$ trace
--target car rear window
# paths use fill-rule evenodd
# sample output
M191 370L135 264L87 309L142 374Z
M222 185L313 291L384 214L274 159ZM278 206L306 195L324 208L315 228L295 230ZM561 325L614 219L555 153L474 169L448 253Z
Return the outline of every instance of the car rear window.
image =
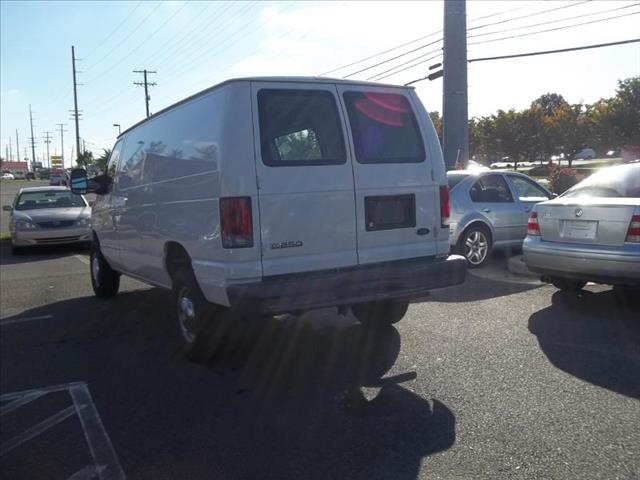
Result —
M84 207L87 205L82 196L74 194L71 191L57 190L46 191L26 192L21 194L16 203L15 210L25 210L51 208L61 208Z
M640 164L635 165L614 167L604 169L592 175L576 185L563 194L562 197L622 198L636 198L640 197Z
M449 190L451 190L458 184L463 180L469 176L469 175L460 174L456 174L454 175L447 175L447 179L449 188Z
M259 121L262 159L265 164L271 166L286 166L342 164L346 162L343 132L334 95L327 91L317 90L300 90L262 89L258 93Z
M412 163L423 162L425 158L425 152L422 139L415 116L406 97L400 94L365 92L345 92L344 97L353 136L356 158L359 163Z

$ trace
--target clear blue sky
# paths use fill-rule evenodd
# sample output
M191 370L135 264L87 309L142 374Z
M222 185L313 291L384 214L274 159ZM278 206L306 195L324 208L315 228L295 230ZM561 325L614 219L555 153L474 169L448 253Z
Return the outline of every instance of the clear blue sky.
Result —
M131 70L145 68L159 72L149 78L159 84L150 90L152 112L227 78L251 75L315 75L441 30L443 9L441 1L419 2L161 2L156 1L70 2L1 1L0 142L3 156L10 135L15 158L15 129L19 129L21 157L29 135L28 104L32 104L38 157L44 154L44 131L52 132L51 152L61 150L57 123L66 123L65 154L68 160L74 140L74 127L68 111L73 107L70 48L75 45L79 63L79 107L84 111L79 131L90 149L98 154L101 148L112 146L118 129L112 123L120 123L123 129L145 117L143 89L132 84L142 78ZM469 40L469 58L568 47L640 37L640 6L635 1L475 1L468 1L467 11L469 35L484 34ZM524 108L541 93L558 92L572 102L591 102L614 94L617 80L640 74L640 43L624 46L525 59L470 64L469 75L470 116L487 115L498 109ZM416 57L415 63L438 55L441 43L435 44L351 77L365 79ZM331 74L338 78L441 38L437 33L408 46ZM417 91L429 110L441 110L442 82L438 80L416 84ZM382 80L391 83L404 83L427 74L427 66L441 60L437 58ZM621 17L603 22L499 41L503 37L613 17ZM472 45L483 40L497 41ZM496 25L473 29L489 23Z

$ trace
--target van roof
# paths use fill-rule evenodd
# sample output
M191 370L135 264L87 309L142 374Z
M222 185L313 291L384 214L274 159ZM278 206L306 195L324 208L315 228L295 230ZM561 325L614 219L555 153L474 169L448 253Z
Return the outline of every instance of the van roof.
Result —
M150 116L134 124L122 132L118 137L118 139L133 129L150 120L184 103L218 88L225 86L231 83L242 82L277 82L300 83L321 83L351 85L386 87L402 89L413 89L415 87L357 80L351 80L327 77L303 76L257 76L255 77L242 77L230 79L207 88L166 107Z

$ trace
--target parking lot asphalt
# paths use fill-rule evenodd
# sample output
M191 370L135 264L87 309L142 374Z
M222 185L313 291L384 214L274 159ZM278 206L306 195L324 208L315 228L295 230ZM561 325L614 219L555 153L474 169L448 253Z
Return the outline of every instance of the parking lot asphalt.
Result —
M607 287L591 286L576 298L529 279L521 282L499 273L507 257L497 255L487 269L470 272L465 285L433 293L428 299L414 303L401 323L375 332L362 329L352 316L340 317L333 308L301 315L243 319L234 325L221 348L205 366L191 363L179 352L169 293L124 279L120 295L108 302L92 296L86 251L53 247L13 257L5 240L0 250L0 475L8 479L128 478L135 479L298 479L635 478L640 478L640 321L637 304L622 304Z

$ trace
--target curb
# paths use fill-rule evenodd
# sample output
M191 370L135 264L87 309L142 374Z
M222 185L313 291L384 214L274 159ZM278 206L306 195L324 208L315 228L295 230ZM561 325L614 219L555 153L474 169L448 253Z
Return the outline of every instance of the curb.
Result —
M529 270L523 260L523 255L518 255L508 259L507 266L508 271L513 274L538 279L539 275Z

